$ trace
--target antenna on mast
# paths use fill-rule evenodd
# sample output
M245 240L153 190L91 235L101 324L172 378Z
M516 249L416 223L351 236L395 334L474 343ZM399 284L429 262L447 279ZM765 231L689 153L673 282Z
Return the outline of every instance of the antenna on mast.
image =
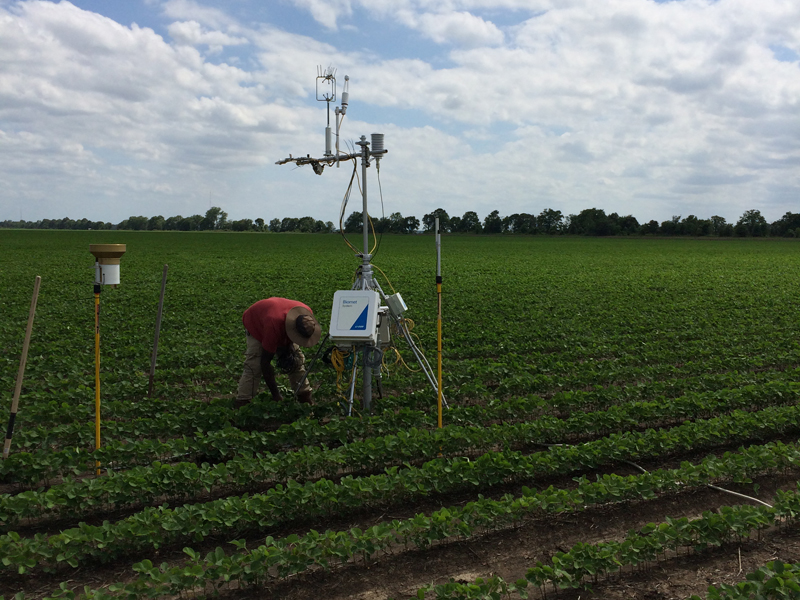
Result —
M332 156L331 146L330 103L336 99L336 79L335 77L336 69L331 66L324 70L321 66L317 66L318 75L316 79L316 97L317 101L325 101L327 104L327 125L325 131L325 149L324 156L328 157ZM338 151L338 121L337 123L337 153Z

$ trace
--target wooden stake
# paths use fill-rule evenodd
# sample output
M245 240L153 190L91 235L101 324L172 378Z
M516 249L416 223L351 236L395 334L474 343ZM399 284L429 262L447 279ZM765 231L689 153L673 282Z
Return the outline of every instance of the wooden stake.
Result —
M18 405L27 358L35 313L41 281L41 276L36 276L24 341L21 359L16 381L11 410L3 451L3 459L8 458L15 420L18 409Z
M154 378L160 331L162 316L166 282L167 280L168 264L164 265L162 280L160 296L158 308L153 349L151 359L151 363L149 380L148 397L152 397L154 385Z

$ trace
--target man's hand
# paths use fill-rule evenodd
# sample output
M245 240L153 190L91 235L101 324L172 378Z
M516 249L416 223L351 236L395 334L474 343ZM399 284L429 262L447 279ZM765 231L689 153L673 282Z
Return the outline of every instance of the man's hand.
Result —
M283 398L278 388L275 376L275 372L271 362L274 356L274 355L264 350L261 356L261 360L262 374L265 382L272 395L273 401L280 402L284 399Z

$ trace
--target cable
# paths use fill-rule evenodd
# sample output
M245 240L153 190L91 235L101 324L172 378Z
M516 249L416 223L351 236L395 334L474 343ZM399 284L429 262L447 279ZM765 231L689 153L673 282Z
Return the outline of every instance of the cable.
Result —
M706 484L706 486L712 489L729 494L755 502L770 508L773 506L757 498L740 493L725 489L712 484ZM623 459L620 459L621 462L631 465L646 474L650 472L639 465L631 461ZM537 445L541 445L547 447L560 447L571 446L568 444L563 444L559 443L557 444L538 442L533 442Z
M357 177L357 162L353 158L354 165L353 172L344 196L340 212L339 226L340 233L345 241L345 242L356 255L359 252L346 236L344 225L343 226L344 215L346 208L352 189L353 180Z
M372 263L372 267L379 271L382 274L393 293L397 293L394 287L385 273L385 272L376 265Z
M372 249L370 251L370 255L374 257L374 252L377 246L377 239L374 224L369 214L370 213L367 213L367 217L372 231L373 240L374 240Z
M297 397L297 395L304 382L307 380L309 374L312 372L315 365L321 354L330 335L330 333L326 333L326 334L320 345L318 350L310 364L309 368L305 370L305 374L304 376L294 391L294 396Z
M331 362L337 373L337 382L336 380L337 390L341 391L341 380L344 370L348 368L347 362L347 358L352 356L352 351L344 352L337 347L334 347L331 354Z
M772 505L771 505L759 499L736 492L719 487L711 484L707 484L708 487L716 490L730 494L756 502L773 509Z
M377 246L377 239L375 231L374 225L371 218L367 212L367 219L369 223L372 230L373 242L373 247L369 252L372 256ZM359 191L363 197L363 191L358 173L356 171L355 175L358 186ZM355 252L358 254L358 251ZM362 217L363 220L363 214Z
M420 368L416 369L412 369L406 362L399 351L396 347L393 347L394 350L399 360L402 364L409 372L416 373L421 371L422 369Z
M385 226L385 210L382 193L382 189L380 177L380 161L376 159L376 168L381 204L382 214L382 218ZM380 248L384 231L380 231L380 236L374 249L372 253L373 260L377 254Z

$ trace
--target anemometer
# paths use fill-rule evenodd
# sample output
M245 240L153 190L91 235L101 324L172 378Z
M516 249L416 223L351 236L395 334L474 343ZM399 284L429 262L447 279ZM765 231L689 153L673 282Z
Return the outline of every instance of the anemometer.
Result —
M345 76L340 106L334 106L335 145L332 140L331 117L331 103L337 102L336 69L318 67L316 82L316 100L327 103L327 125L325 129L325 150L322 157L316 158L308 154L304 157L289 156L275 164L294 163L299 166L309 164L317 175L322 175L325 166L340 166L341 161L353 161L353 173L343 203L340 216L340 231L346 242L360 260L351 290L339 290L334 293L328 339L341 351L351 353L353 357L349 393L348 415L352 413L354 392L359 362L355 357L359 355L362 369L362 407L369 412L371 407L373 379L380 381L383 352L390 344L391 326L405 339L434 390L438 395L439 387L431 366L413 340L404 314L407 308L400 293L387 295L373 275L372 255L369 248L369 233L371 222L368 211L367 180L367 168L374 162L379 176L381 159L389 151L384 148L384 134L373 133L369 142L363 134L351 147L359 146L359 150L344 154L340 148L340 129L349 104L349 76ZM346 205L357 169L359 158L361 163L362 225L363 251L359 251L345 236L342 224Z

